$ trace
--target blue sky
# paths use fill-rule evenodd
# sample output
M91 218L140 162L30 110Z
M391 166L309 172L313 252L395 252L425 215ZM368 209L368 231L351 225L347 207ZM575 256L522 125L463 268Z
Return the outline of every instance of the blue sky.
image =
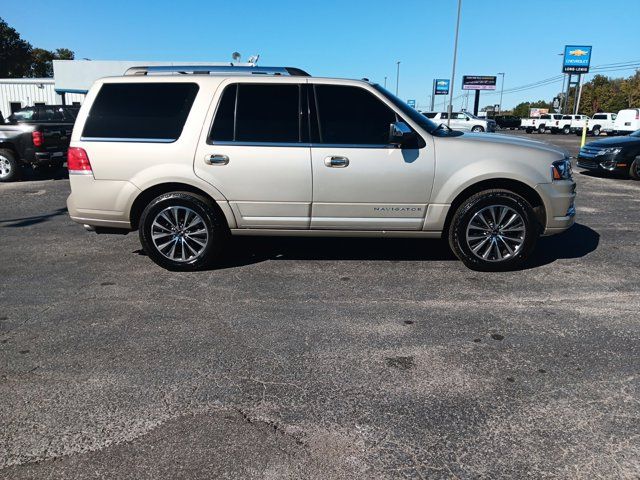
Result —
M353 1L207 1L92 1L4 1L0 15L34 46L50 49L64 47L74 50L77 58L124 60L228 61L233 51L241 51L244 59L259 52L262 66L298 66L317 76L365 77L383 84L386 75L388 88L395 91L396 61L401 61L399 95L405 99L416 99L419 106L426 107L433 77L448 78L451 74L457 0ZM637 35L640 16L640 0L463 0L457 71L454 95L460 95L460 75L493 75L506 72L504 91L561 74L561 53L565 44L593 45L592 66L640 60L639 41ZM524 100L550 99L562 86L562 80L549 85L504 95L503 106L508 108ZM498 103L498 95L483 94L480 105ZM606 72L611 76L627 76L634 72L630 70Z

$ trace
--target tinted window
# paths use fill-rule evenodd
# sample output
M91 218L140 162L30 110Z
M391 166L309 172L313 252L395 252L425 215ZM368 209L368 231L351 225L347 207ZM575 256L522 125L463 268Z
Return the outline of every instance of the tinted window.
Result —
M61 122L65 121L65 117L63 113L62 108L56 107L38 107L38 120L44 122Z
M215 141L264 142L287 143L296 143L300 141L300 87L296 85L279 85L237 84L226 88L220 101L212 129L211 138Z
M433 112L425 112L422 114L426 116L426 117L431 119L436 117L437 113Z
M353 144L384 145L388 144L389 130L390 124L396 121L396 114L380 100L369 92L361 88L347 86L317 85L315 87L318 105L320 126L320 142L331 144Z
M542 115L541 114L540 119L551 119L551 116L549 115Z
M13 123L14 122L25 122L35 120L35 109L25 109L14 112L9 118L8 121Z
M190 83L115 83L102 86L92 106L83 131L83 137L145 139L161 141L173 141L179 138L198 90L198 85Z
M593 119L607 119L607 115L597 114L593 116Z
M566 115L568 116L563 116L562 119L565 120L571 120L572 118L573 117Z

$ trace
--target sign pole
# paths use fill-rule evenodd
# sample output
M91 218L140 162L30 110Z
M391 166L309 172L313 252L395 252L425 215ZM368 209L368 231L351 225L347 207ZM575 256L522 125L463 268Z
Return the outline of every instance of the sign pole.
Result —
M452 113L453 89L454 91L455 74L457 57L458 39L459 30L460 22L461 8L462 0L458 0L457 16L457 20L455 34L454 50L452 72L449 95L449 99L447 124L448 128L450 125L450 121Z
M579 77L578 83L579 81L579 88L577 94L577 98L575 104L574 115L578 114L579 110L579 106L580 104L583 85L583 75L579 73L578 77Z
M434 111L434 107L436 88L436 84L437 80L435 79L433 80L432 89L431 102L430 107L430 111L432 112Z
M474 107L474 115L476 116L478 115L480 98L480 90L476 90L475 92Z

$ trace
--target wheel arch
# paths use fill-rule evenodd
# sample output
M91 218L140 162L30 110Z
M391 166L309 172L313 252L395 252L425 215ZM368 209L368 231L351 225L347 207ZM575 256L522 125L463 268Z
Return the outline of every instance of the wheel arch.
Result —
M155 198L163 194L175 191L182 191L189 192L200 195L210 201L221 217L225 219L228 228L235 228L236 222L232 212L227 203L216 201L213 196L202 189L186 183L176 182L166 182L151 186L142 191L135 199L132 204L129 215L132 230L138 229L140 219L143 211L148 204Z
M450 223L455 213L462 203L473 195L482 191L492 189L502 189L510 191L524 198L532 207L542 230L544 230L546 223L546 211L544 203L542 199L535 189L524 183L518 180L507 178L494 178L492 179L486 179L468 186L460 192L456 196L449 207L442 232L445 239L448 234Z

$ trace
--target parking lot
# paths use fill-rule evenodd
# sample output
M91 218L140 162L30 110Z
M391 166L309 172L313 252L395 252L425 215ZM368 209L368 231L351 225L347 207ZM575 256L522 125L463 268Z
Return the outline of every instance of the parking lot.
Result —
M640 472L640 182L575 173L578 185L577 224L562 235L540 239L535 255L523 271L487 274L468 270L452 255L445 241L402 239L237 238L227 262L219 269L195 273L172 273L155 266L141 251L137 236L95 236L69 220L65 205L70 183L64 178L29 177L26 181L0 185L0 251L0 478L292 478L321 479L364 478L633 478ZM516 133L528 138L552 142L576 154L580 137Z

